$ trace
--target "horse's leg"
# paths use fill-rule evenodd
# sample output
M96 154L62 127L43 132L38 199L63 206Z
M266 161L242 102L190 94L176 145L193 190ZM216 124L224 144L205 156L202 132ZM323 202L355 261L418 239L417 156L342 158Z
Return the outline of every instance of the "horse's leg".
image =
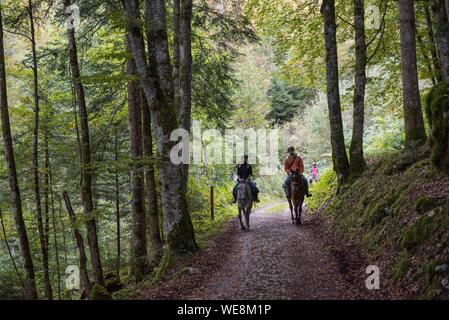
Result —
M249 230L250 228L249 218L250 216L250 210L251 210L250 206L249 206L245 208L245 213L244 211L245 216L245 220L247 229Z
M287 197L287 199L288 201L291 214L292 223L294 223L294 219L293 210L292 200L291 197Z
M294 224L297 225L298 211L298 209L296 201L293 203L294 209Z
M241 227L242 230L245 230L245 226L243 225L242 218L242 209L239 205L238 212L238 214Z

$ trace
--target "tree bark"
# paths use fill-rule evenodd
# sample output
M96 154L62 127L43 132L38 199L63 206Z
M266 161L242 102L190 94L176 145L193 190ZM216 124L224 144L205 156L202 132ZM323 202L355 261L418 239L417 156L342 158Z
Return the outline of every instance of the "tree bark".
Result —
M399 0L400 18L401 57L402 65L403 95L403 103L405 124L406 146L412 148L424 144L426 140L426 137L422 112L419 88L418 83L418 78L416 54L416 30L414 8L414 0Z
M117 169L115 175L115 198L116 220L116 245L117 249L116 256L117 254L116 265L116 274L118 279L120 279L121 252L121 242L120 207L120 192L119 177ZM115 152L115 161L117 164L119 159L118 150L118 136L117 129L115 129L114 154Z
M185 189L183 188L182 167L174 164L170 160L170 152L176 142L170 141L171 132L178 128L178 124L174 100L173 85L171 77L171 69L168 51L165 17L165 1L146 1L146 11L147 29L149 30L148 41L154 44L154 54L150 51L151 70L146 60L138 9L138 2L134 0L128 0L124 2L127 25L130 36L130 41L142 87L150 109L152 122L155 129L157 147L159 159L158 164L161 187L162 204L164 220L164 233L167 239L169 253L178 252L195 251L197 247L194 237L193 227L188 209ZM152 66L157 66L156 71Z
M337 44L336 37L335 6L334 0L323 0L321 10L324 20L324 32L326 52L326 67L327 89L327 95L330 123L332 152L334 169L336 172L339 186L345 184L349 171L349 163L345 147L343 127L340 100L338 74Z
M445 4L446 10L447 18L449 21L449 0L445 0Z
M158 265L162 256L162 242L160 233L158 204L157 191L155 177L153 146L151 127L151 115L146 98L142 90L141 89L141 94L143 134L143 150L145 159L149 162L146 166L146 172L145 176L146 184L146 191L148 207L148 221L149 249L150 247L149 260L150 264L153 268Z
M441 70L442 79L446 81L449 80L449 22L444 0L432 0L432 10L435 22L435 31L436 41L438 45L439 59Z
M68 193L64 191L63 196L67 210L69 215L77 246L79 251L80 269L80 279L84 289L89 297L92 289L91 282L90 282L87 270L87 260L85 252L84 244L82 236L77 226L77 220L73 209L71 203Z
M192 23L192 0L181 0L181 72L181 76L180 74L182 99L181 106L181 120L180 122L182 127L190 133L191 121L191 100L192 64L192 47L191 43Z
M192 26L192 0L181 0L181 63L180 76L181 90L181 100L180 121L181 127L190 133L191 123L192 93L191 95L192 81L192 46L191 42ZM183 164L183 176L184 188L187 189L189 170L189 164Z
M45 241L48 251L49 245L50 224L49 209L49 157L48 134L48 130L45 124L44 131L44 144L45 162L44 167L45 165L44 184L44 227Z
M44 278L44 287L47 300L52 300L53 296L51 284L50 282L48 262L49 261L48 254L48 247L45 236L43 220L42 207L40 189L39 166L39 156L38 152L39 144L39 111L38 66L36 48L35 28L32 1L28 0L28 12L30 27L30 36L32 51L33 90L34 110L33 146L32 167L35 199L36 211L36 215L42 258L42 263Z
M180 33L181 25L181 15L180 0L173 0L173 80L175 99L175 103L178 114L179 119L178 120L180 123L181 95L181 81L180 77L181 57L181 31Z
M364 21L364 0L354 0L354 16L355 38L355 82L353 106L353 125L352 138L350 148L350 170L351 174L357 174L363 171L366 167L366 163L364 158L363 145L364 123L365 95L366 81L366 66L367 62L366 43Z
M54 203L53 185L53 181L50 156L48 145L48 140L47 133L45 130L45 158L48 181L47 182L48 184L47 189L48 195L46 196L50 198L51 209L52 213L53 237L53 243L55 254L55 259L57 271L58 291L58 295L59 301L61 298L61 276L60 267L59 252L59 248L57 240L57 234L56 219ZM49 245L48 240L47 241L47 245Z
M3 218L3 214L1 208L0 209L0 222L2 229L3 236L8 253L14 268L16 274L24 290L26 291L25 283L24 282L22 278L22 276L18 269L17 265L13 256L7 236L6 231L6 230Z
M76 94L79 109L81 136L81 152L82 168L81 172L82 176L81 193L82 202L86 219L87 238L89 246L92 266L92 271L94 280L97 284L104 285L104 280L101 262L100 250L98 243L96 218L91 216L94 212L92 189L92 175L89 130L87 108L83 86L80 80L80 75L77 52L75 33L74 28L68 28L67 31L69 47L69 56L73 82ZM64 6L66 10L71 4L71 0L64 0ZM70 19L70 13L66 13L67 19Z
M132 248L133 270L136 281L138 282L142 280L149 270L147 249L146 228L146 219L144 202L144 179L143 174L144 172L140 163L142 159L142 149L143 145L142 136L142 116L140 98L140 87L138 81L134 79L137 75L136 66L132 54L128 39L126 39L126 46L130 56L127 61L127 74L130 80L128 82L128 96L129 136L131 151L131 158L133 165L131 172L132 206L133 225L132 230L132 234L133 244Z
M26 298L30 299L38 299L34 270L25 223L23 217L22 204L13 148L7 97L7 92L5 60L3 36L2 10L0 5L0 112L3 136L4 150L9 182L10 192L16 227L19 238L21 253L24 265L25 273Z
M432 63L434 72L434 76L437 82L439 82L442 80L441 73L437 51L437 49L435 43L435 37L433 29L433 25L429 8L429 5L425 2L424 7L426 22L427 29L429 41L429 48L431 55L432 59Z

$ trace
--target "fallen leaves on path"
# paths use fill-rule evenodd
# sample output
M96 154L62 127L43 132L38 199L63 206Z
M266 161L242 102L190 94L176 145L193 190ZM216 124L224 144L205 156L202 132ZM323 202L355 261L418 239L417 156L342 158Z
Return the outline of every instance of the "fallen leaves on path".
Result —
M331 250L331 246L323 231L323 224L317 219L313 219L305 215L303 219L304 224L298 228L291 223L289 212L269 213L267 208L260 208L251 214L251 231L241 231L237 219L233 220L222 234L215 238L207 250L195 253L177 262L167 273L159 284L151 288L141 288L141 299L293 299L371 299L387 297L385 292L372 291L365 288L365 262L362 256L354 258L353 251L349 252ZM346 259L345 254L349 255L352 259ZM359 274L354 277L354 271Z

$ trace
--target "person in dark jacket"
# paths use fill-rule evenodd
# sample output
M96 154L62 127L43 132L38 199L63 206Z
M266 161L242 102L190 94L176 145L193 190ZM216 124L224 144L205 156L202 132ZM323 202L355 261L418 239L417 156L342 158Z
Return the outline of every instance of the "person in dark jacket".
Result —
M237 199L237 186L239 181L242 180L247 180L247 181L249 185L252 190L254 199L255 202L259 202L258 196L259 190L256 185L251 179L253 174L252 170L252 166L248 163L248 157L249 156L245 155L242 158L242 163L237 166L236 168L237 182L233 189L232 194L233 192L233 199L232 203L236 203Z

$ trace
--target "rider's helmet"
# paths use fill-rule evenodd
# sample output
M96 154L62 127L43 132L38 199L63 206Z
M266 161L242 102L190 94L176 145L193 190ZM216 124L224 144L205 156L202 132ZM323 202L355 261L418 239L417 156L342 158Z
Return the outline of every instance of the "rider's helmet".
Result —
M293 146L292 146L290 146L287 150L288 153L296 151L295 150Z

